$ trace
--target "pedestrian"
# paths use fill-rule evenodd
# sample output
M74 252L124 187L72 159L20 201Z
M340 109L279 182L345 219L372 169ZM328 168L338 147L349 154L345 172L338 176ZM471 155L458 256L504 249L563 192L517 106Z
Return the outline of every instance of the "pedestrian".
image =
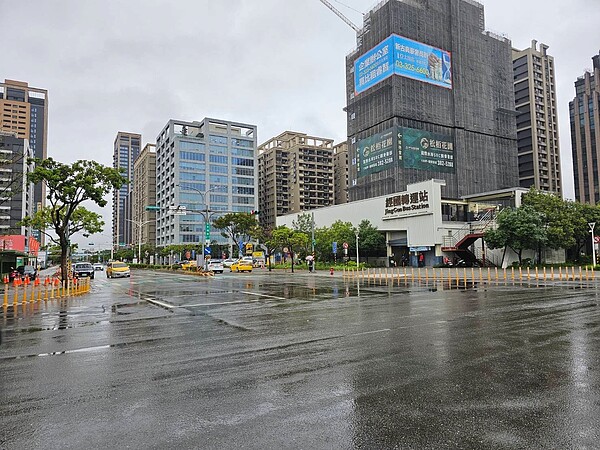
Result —
M408 259L406 254L402 254L401 261L402 267L406 267L408 262Z
M425 254L421 253L419 255L419 267L424 267L424 255Z

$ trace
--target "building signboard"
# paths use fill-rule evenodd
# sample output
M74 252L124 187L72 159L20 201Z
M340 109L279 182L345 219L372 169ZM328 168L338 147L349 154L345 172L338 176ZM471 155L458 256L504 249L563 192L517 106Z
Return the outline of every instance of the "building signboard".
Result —
M355 60L354 67L355 96L394 74L450 89L452 88L451 53L447 51L416 41L393 34Z
M430 200L428 191L423 189L418 191L408 191L386 198L385 205L385 211L383 220L395 219L401 217L429 214L433 213L433 206Z
M402 167L423 170L427 170L441 172L454 172L454 143L452 138L445 135L409 128L398 128L397 137L398 158L402 163Z
M366 139L359 141L357 147L358 151L357 166L358 177L360 177L387 169L395 165L394 150L394 141L395 129L390 129L380 133L376 134Z
M451 173L455 172L454 149L454 142L452 136L404 127L395 127L359 141L357 145L357 174L359 178L370 174L375 173L397 166L407 169L426 170L445 173Z

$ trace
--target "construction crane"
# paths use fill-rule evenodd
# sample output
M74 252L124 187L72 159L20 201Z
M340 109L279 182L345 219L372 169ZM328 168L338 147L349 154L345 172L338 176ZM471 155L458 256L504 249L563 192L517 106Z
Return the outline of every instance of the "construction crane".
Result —
M357 26L352 22L342 13L329 2L330 1L324 0L319 0L348 25L358 34L361 32L360 28Z

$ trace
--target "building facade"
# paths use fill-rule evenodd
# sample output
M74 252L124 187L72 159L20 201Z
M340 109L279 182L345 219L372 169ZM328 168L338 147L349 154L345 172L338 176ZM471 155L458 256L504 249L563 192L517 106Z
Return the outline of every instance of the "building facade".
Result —
M534 40L529 48L522 50L513 49L513 60L515 103L517 114L517 137L520 186L526 188L533 187L539 190L562 195L559 138L556 96L555 70L553 57L547 53L548 46L544 44L539 44Z
M333 151L333 139L316 137L301 133L286 131L262 144L258 147L259 171L259 205L260 215L259 219L262 226L274 227L277 216L320 208L334 204Z
M595 132L596 128L595 124L600 123L600 54L593 56L593 69L577 79L575 83L576 97L569 103L571 134L575 195L575 200L593 205L600 204L600 182L599 178L600 166L599 152L600 148L600 136Z
M256 154L256 125L206 118L204 120L191 122L170 120L157 137L156 146L156 205L160 208L157 212L157 246L162 247L173 244L198 244L205 241L207 222L211 223L220 216L232 212L250 212L257 209L257 190L258 170ZM208 241L223 244L229 243L219 232L208 229Z
M147 209L148 206L156 206L156 145L147 143L134 162L134 171L132 195L132 205L133 217L132 222L134 226L133 230L133 244L149 244L154 247L156 244L156 211L151 209Z
M334 175L334 204L337 205L347 203L349 199L348 191L349 169L349 161L347 140L334 146L333 151Z
M113 219L112 223L113 229L113 247L120 247L128 246L132 244L132 232L134 227L131 222L132 218L132 201L130 196L134 177L134 162L140 153L141 145L141 134L126 132L118 132L114 142L113 159L113 168L121 170L123 175L129 182L113 192Z
M34 158L47 159L48 109L48 94L47 90L29 86L27 82L18 81L5 79L4 83L0 83L0 131L15 133L17 137L28 140ZM45 205L45 187L42 182L34 187L34 195L33 200L34 212L41 208ZM34 230L34 235L38 241L45 242L39 230Z
M34 185L27 182L27 174L33 170L34 165L28 161L33 155L33 151L30 147L27 139L16 136L12 133L0 132L0 235L23 235L26 239L33 236L31 228L18 225L20 221L34 213Z
M444 180L442 195L447 198L458 198L468 194L518 186L518 173L511 42L507 39L485 31L483 5L471 0L396 0L381 2L365 16L359 46L346 58L347 80L347 122L350 159L350 202L403 191L408 184L434 178Z

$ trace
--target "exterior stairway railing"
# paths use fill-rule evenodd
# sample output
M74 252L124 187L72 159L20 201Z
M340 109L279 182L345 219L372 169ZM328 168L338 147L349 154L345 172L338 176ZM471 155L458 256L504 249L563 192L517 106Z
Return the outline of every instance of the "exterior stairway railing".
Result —
M461 241L470 235L482 235L489 229L494 229L496 225L496 221L495 219L498 213L497 209L488 209L476 220L468 223L464 226L453 233L452 235L444 236L442 249L453 251ZM490 263L495 264L490 259L488 254L482 247L471 245L471 249L470 252L474 254L477 260L481 262L484 266Z

